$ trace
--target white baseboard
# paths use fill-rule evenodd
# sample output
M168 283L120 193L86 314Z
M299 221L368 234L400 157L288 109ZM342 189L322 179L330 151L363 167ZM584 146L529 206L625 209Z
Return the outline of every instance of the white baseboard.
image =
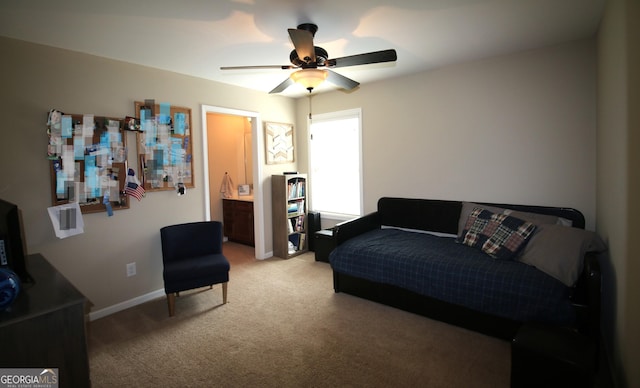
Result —
M158 298L167 296L163 288L134 298L96 311L89 313L89 322L115 313L126 309L152 300ZM273 257L273 251L271 251L266 253L264 257L258 259L260 260L267 259Z
M126 309L152 300L161 297L165 297L166 295L164 288L137 297L102 309L89 313L89 321L92 321Z

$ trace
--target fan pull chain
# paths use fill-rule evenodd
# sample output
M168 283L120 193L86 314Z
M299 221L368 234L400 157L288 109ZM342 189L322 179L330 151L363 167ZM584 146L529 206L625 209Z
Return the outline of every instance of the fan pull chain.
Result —
M309 120L313 119L312 118L312 106L311 97L312 99L311 93L312 89L310 87L309 92L310 93L308 98L309 100Z

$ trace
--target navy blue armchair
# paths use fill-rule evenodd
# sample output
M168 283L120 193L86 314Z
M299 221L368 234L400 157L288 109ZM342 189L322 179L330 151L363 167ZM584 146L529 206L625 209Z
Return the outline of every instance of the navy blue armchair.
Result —
M222 223L217 221L202 221L167 226L160 229L163 261L163 276L170 317L175 315L175 298L182 291L208 286L212 288L214 284L222 283L223 304L227 304L227 287L229 276L230 264L222 252L222 244L223 234Z

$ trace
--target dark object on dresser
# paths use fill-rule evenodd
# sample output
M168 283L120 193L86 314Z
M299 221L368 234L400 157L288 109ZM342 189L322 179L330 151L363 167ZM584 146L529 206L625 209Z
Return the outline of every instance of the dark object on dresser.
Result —
M215 221L202 221L166 226L160 229L162 250L164 287L166 292L169 312L170 317L175 314L175 297L179 295L179 292L212 285L222 283L223 304L227 304L227 286L229 279L230 264L222 252L222 223Z
M24 233L21 210L17 205L0 199L0 266L6 266L11 270L17 274L23 284L33 283L33 279L26 269L25 254L26 250L23 237Z
M457 235L463 202L457 201L397 198L380 198L377 212L337 225L334 230L337 247L330 256L334 277L334 288L336 292L344 292L399 308L507 340L512 340L521 326L527 320L516 319L466 306L412 290L408 287L390 284L347 273L336 269L342 256L341 245L366 233L382 233L383 226ZM523 263L518 263L520 272L531 274L559 290L566 300L556 301L563 304L563 313L572 315L550 325L568 326L592 338L599 334L600 294L600 273L595 255L587 254L584 259L583 271L574 287L567 287L558 281ZM483 204L520 211L551 215L571 221L574 228L585 228L584 216L576 209L487 203ZM374 256L379 254L378 249L384 250L386 244L374 247L365 240L363 246ZM395 259L401 262L397 254L386 252L391 261L384 261L385 265L392 265ZM462 250L461 244L449 243L454 250ZM390 234L400 235L399 231L394 230ZM555 319L554 314L547 314L550 319ZM449 289L458 293L460 289ZM484 303L482 296L476 297ZM436 239L430 236L425 238Z

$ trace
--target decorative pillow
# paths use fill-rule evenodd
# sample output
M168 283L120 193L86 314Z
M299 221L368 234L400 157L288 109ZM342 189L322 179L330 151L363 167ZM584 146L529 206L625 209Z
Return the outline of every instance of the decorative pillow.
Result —
M588 252L603 252L606 248L604 243L596 233L586 230L558 225L550 225L546 224L539 226L538 230L525 247L519 260L533 266L559 280L569 287L574 286L582 270L584 255Z
M464 229L463 237L459 242L472 247L479 248L484 252L490 256L497 259L510 259L514 257L532 235L536 228L535 224L514 217L503 214L497 214L481 208L475 208L470 214Z
M470 214L474 208L482 208L490 211L494 213L500 213L512 216L532 223L538 226L544 224L555 224L567 226L572 226L572 221L561 217L530 212L519 211L498 207L483 205L471 202L463 202L458 225L458 238L461 239L467 221Z
M462 239L466 224L471 213L475 208L480 208L485 209L493 213L502 213L507 209L491 206L481 205L476 203L470 202L463 202L458 224L458 238Z

